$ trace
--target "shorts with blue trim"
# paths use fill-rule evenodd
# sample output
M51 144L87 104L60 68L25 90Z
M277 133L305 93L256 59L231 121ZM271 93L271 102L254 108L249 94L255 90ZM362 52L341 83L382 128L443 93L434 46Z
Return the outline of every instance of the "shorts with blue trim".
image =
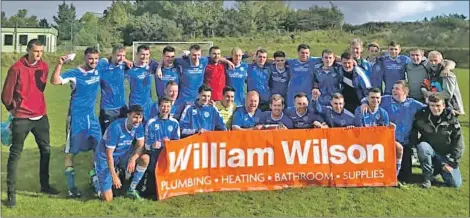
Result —
M68 116L67 118L66 129L67 139L65 148L64 152L68 154L76 155L80 152L94 150L100 141L101 139L101 128L98 120L95 114L89 114L91 115L79 116Z

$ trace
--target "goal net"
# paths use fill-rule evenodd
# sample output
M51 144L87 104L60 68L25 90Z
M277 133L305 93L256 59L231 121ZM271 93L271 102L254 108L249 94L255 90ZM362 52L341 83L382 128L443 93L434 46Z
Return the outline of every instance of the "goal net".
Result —
M213 42L211 41L199 42L170 42L150 41L135 41L133 42L132 51L133 49L132 55L133 53L132 60L135 61L136 59L138 45L139 46L143 44L147 44L150 48L150 53L151 59L154 59L160 61L162 54L163 48L169 45L175 48L175 56L177 57L181 57L183 51L188 50L190 46L194 44L198 44L201 48L202 52L202 56L208 56L209 54L209 49L213 46Z

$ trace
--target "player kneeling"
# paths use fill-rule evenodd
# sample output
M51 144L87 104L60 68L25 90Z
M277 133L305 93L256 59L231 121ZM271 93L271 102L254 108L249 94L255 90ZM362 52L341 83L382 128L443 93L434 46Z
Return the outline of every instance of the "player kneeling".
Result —
M170 114L172 101L169 97L164 97L159 99L159 112L156 116L149 120L146 126L145 131L145 148L147 152L150 156L150 165L146 174L146 179L144 179L144 184L145 190L143 194L149 196L155 196L156 191L155 174L155 170L158 159L160 153L166 145L167 142L171 140L180 140L180 130L178 121L176 119L172 118Z
M143 108L138 105L131 105L126 118L122 118L115 121L107 128L102 140L95 153L94 161L96 172L98 176L101 195L104 201L111 201L113 198L112 185L117 189L122 187L121 181L116 171L116 166L127 170L128 173L134 173L130 186L127 192L127 196L136 199L141 199L136 189L137 184L139 183L146 170L149 163L149 156L143 153L144 145L144 129L141 124L143 116ZM136 141L135 150L131 148L134 138Z

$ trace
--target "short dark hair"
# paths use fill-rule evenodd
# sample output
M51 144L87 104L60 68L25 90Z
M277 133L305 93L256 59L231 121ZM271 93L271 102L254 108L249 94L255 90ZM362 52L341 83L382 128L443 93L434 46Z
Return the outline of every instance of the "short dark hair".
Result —
M343 53L342 52L341 59L347 59L348 60L353 59L352 53L348 51L347 51Z
M332 99L344 99L344 96L340 93L337 92L332 94Z
M274 101L281 100L283 106L284 104L285 106L285 101L283 97L279 94L275 94L271 96L270 100L270 104L272 104Z
M198 90L199 95L200 93L210 91L210 92L212 91L211 87L210 87L206 84L204 84L200 86Z
M129 106L127 113L129 114L134 113L139 114L137 115L141 115L143 114L143 110L142 106L138 105L133 105Z
M84 55L87 56L89 54L99 54L99 52L97 48L93 47L89 47L84 51Z
M121 44L117 44L113 46L112 49L112 54L114 54L119 51L124 50L125 50L125 47Z
M300 44L299 46L298 44L297 51L298 52L303 49L310 49L310 46L306 44Z
M28 51L30 48L31 50L33 46L43 46L43 43L37 39L32 39L28 42L27 47Z
M212 50L216 49L220 50L220 47L218 46L214 46L210 47L209 52L211 55L212 51Z
M299 98L306 97L308 100L308 98L307 94L303 92L298 92L300 93L296 93L294 97L294 99Z
M231 91L231 92L235 92L235 89L233 87L229 86L225 86L223 89L223 95L225 95L225 93Z
M169 88L167 87L172 86L174 85L178 86L178 83L174 82L176 81L170 80L170 82L169 80L165 86L165 88Z
M140 52L142 50L150 50L150 49L149 45L145 44L141 44L143 45L139 45L137 48L137 52Z
M395 41L391 41L388 45L390 47L396 47L396 46L400 47L400 44L399 43Z
M267 53L267 50L263 48L261 48L256 51L256 56L260 53Z
M378 88L373 88L369 90L369 93L377 93L381 94L381 90Z
M164 96L159 99L159 104L157 105L161 106L163 102L164 103L170 103L171 105L172 100L168 97L166 96Z
M189 50L191 51L192 50L196 50L197 51L201 50L201 48L198 44L194 44L190 46Z
M282 51L276 51L273 55L274 58L279 57L284 57L285 59L286 56L284 52Z
M432 93L428 98L428 102L431 102L436 103L441 102L439 101L446 102L443 100L445 100L443 96L441 95L443 94L437 93Z
M323 57L324 54L334 54L334 52L330 49L324 49L322 52L321 56Z
M167 52L175 52L175 48L171 46L167 46L163 48L163 52L161 53L165 54Z

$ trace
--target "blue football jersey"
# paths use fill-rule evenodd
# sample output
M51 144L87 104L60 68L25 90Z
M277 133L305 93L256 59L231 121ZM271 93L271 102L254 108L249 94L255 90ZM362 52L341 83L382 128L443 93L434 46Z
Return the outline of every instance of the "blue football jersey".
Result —
M80 67L78 68L71 69L61 74L62 84L65 84L69 82L72 90L71 95L69 107L69 114L72 116L86 116L95 113L95 103L97 98L97 94L100 86L100 77L99 73L97 69L86 71Z
M116 65L111 62L105 58L99 60L97 69L99 69L100 75L101 96L100 101L100 109L111 110L118 109L126 105L125 98L125 84L124 86L125 73L124 72L126 67L125 63L119 63Z
M139 140L144 140L144 128L140 123L138 127L133 127L130 130L126 128L127 118L121 118L112 122L106 130L102 139L95 152L95 161L100 162L106 163L106 148L114 148L113 157L115 163L118 163L120 158L125 157L128 153L133 151L132 143L134 139Z
M288 84L287 97L286 103L288 107L294 106L294 97L296 93L302 92L307 93L308 99L312 99L311 92L313 85L315 77L313 72L315 65L321 62L321 58L312 58L306 62L302 62L297 59L292 59L287 61L290 71L290 79Z
M235 91L234 102L236 106L241 106L245 104L246 89L245 86L247 78L248 64L244 63L241 63L233 69L226 68L226 82L228 86L230 86L235 89Z
M180 79L180 83L179 88L180 86L179 94L178 98L184 101L188 102L192 102L198 98L198 91L199 87L203 84L204 78L205 69L209 61L207 57L201 57L199 61L199 66L194 66L189 58L179 58L175 59L175 65L180 66L182 71Z
M261 110L257 109L256 110L253 116L250 116L246 110L247 109L243 106L239 106L241 107L237 107L233 113L232 127L237 126L241 128L251 128L255 126L260 120L260 116L261 118L262 114Z
M156 91L158 98L165 96L165 95L164 91L166 86L169 81L173 81L178 84L180 83L181 67L179 66L173 66L171 67L162 67L162 77L161 79L156 76L155 77L155 81Z
M152 150L152 145L158 141L162 142L162 149L165 145L162 139L167 138L171 140L176 140L180 139L180 129L178 121L174 118L162 119L157 116L155 116L148 121L145 130L145 146L146 150Z
M152 76L150 67L147 65L143 66L136 66L126 71L126 76L129 82L130 88L129 105L137 105L144 106L152 103L152 95L151 91L152 87Z

